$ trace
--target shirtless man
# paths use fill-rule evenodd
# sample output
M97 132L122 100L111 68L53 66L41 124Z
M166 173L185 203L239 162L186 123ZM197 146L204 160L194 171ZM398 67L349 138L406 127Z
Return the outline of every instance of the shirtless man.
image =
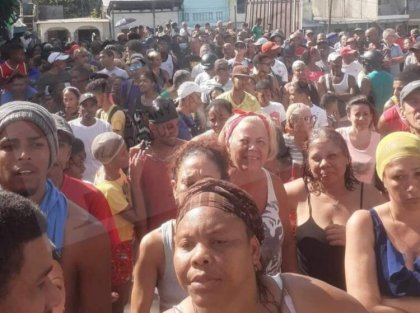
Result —
M37 104L20 101L16 101L0 106L0 188L22 195L38 204L46 216L48 223L47 233L61 257L61 265L64 272L66 295L66 313L111 313L111 275L110 244L103 226L95 219L85 211L66 199L47 178L47 174L52 165L56 162L58 148L57 131L53 120L49 112Z

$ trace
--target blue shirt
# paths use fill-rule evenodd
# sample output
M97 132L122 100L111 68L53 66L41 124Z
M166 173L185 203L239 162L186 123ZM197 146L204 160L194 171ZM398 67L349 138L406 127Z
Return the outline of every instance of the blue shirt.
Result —
M15 100L11 91L6 91L5 93L1 94L1 99L0 103L1 105ZM25 99L23 100L29 100L38 92L33 88L28 86L25 93Z
M392 74L382 70L379 71L375 70L370 72L367 76L371 83L372 89L372 93L374 98L376 111L380 114L382 113L385 104L390 98L393 94L393 78Z
M182 113L183 112L178 112L179 121L178 122L179 131L178 136L179 139L187 140L187 141L192 139L193 135L195 136L198 132L197 130L197 126L193 119L191 115L188 116Z

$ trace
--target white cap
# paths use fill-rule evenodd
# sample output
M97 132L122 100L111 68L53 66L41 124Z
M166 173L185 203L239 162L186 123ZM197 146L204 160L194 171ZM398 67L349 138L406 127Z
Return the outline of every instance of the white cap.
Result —
M49 55L48 60L48 62L51 64L55 62L56 61L62 60L63 61L67 60L69 57L69 55L61 52L53 52Z
M178 99L183 99L194 93L201 93L202 91L199 85L194 82L188 81L186 81L179 86L177 91Z
M254 44L254 45L259 46L264 44L268 42L269 41L268 39L264 37L260 37Z

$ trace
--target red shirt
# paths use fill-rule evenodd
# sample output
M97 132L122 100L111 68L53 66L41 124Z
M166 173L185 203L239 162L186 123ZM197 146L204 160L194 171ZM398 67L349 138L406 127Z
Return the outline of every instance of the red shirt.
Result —
M395 105L383 112L383 119L391 131L405 131L409 132L410 130L409 126L402 120L399 111L398 105Z
M162 161L148 156L145 162L141 180L142 180L142 189L144 193L144 198L147 216L147 227L149 231L159 227L163 223L170 219L176 218L176 206L170 178L166 164Z
M61 191L67 198L88 212L102 223L107 231L111 242L111 246L116 246L121 242L114 221L110 208L106 199L102 193L94 186L72 177L64 175Z
M21 74L25 76L29 75L28 74L28 72L26 64L24 62L20 63L14 68L9 65L7 61L0 65L0 78L7 80L16 69L17 67L17 71Z

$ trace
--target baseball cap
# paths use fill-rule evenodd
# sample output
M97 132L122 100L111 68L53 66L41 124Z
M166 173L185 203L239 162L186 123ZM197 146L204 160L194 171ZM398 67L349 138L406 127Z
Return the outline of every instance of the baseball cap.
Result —
M235 66L232 71L232 77L238 76L245 77L250 77L250 72L248 67L247 66L239 65L237 66Z
M194 93L201 93L202 91L199 85L194 82L188 81L186 81L180 85L177 91L178 99L178 100L183 99Z
M258 39L254 44L256 46L261 46L269 41L268 40L268 39L264 37L262 37Z
M57 130L62 132L69 138L71 142L73 142L75 138L72 129L69 124L63 117L56 114L52 114Z
M261 52L264 53L268 53L268 52L276 50L280 48L280 46L273 42L269 41L269 42L264 43L261 48Z
M340 49L340 55L343 56L351 55L356 53L357 51L350 48L350 47L347 46Z
M406 85L402 90L400 94L400 102L402 103L408 95L417 90L420 90L420 80L416 80Z
M313 33L312 34L314 33L312 29L307 29L305 32L306 35Z
M68 59L69 57L69 55L61 52L52 52L48 57L48 61L51 65L52 64L56 61L60 61L58 60L64 61Z
M280 32L275 32L270 35L270 39L272 39L276 37L279 37L284 38L284 34L283 33L279 31Z
M361 28L355 28L353 33L364 33L364 30Z
M92 93L86 93L82 94L79 100L79 105L80 105L87 100L92 99L94 99L96 102L96 98L94 94Z

